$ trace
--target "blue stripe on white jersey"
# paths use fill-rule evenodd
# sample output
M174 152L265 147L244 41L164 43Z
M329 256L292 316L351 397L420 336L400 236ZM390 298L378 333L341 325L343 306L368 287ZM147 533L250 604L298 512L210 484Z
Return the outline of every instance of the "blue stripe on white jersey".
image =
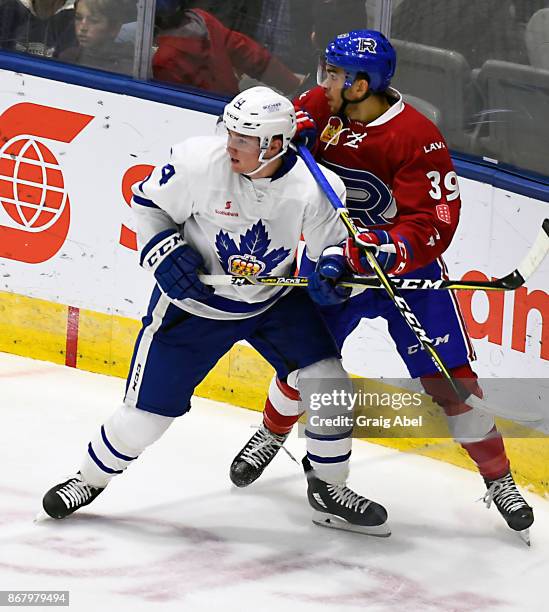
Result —
M142 206L159 209L159 208L152 200L136 195L134 195L132 199L136 203Z

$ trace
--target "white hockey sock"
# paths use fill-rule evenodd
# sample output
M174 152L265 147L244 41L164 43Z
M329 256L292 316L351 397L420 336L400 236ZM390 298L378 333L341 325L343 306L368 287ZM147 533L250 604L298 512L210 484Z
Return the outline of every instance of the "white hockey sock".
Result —
M325 482L332 484L345 484L349 475L349 460L351 453L352 440L350 436L337 440L328 440L316 439L309 437L312 434L306 430L307 440L307 456L318 478Z
M93 440L89 443L87 452L80 467L80 471L85 482L96 487L105 487L114 476L123 472L140 454L147 447L161 437L174 419L147 412L134 407L122 405L101 427L99 432Z
M307 456L318 478L330 484L344 484L348 478L352 441L352 411L336 400L343 394L347 397L353 393L352 383L342 366L340 360L334 357L322 360L298 371L297 384L303 402L307 404L307 422L305 432L307 440ZM327 398L327 401L319 402L319 398Z

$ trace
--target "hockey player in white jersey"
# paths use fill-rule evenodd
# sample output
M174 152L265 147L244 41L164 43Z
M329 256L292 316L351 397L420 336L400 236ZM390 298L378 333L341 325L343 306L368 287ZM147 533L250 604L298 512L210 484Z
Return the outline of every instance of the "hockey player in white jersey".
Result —
M329 247L344 239L347 231L303 163L288 147L297 127L294 107L286 98L265 87L254 87L236 96L224 109L225 138L213 137L191 138L173 147L169 162L156 168L148 178L134 188L133 208L136 216L141 265L155 275L156 284L135 345L124 402L103 425L91 441L77 474L48 490L42 503L46 514L59 520L91 502L102 492L114 476L123 472L146 448L162 436L174 419L188 412L193 391L220 358L239 340L247 340L275 369L280 380L290 378L299 390L317 382L322 391L352 390L334 342L306 292L285 287L251 286L222 286L214 290L201 282L198 273L288 275L293 271L298 244L303 234L310 258L329 257ZM346 488L351 442L351 427L327 431L307 425L308 460L304 460L308 483L308 497L320 523L340 524L351 530L389 536L384 507ZM345 196L345 185L332 171L323 170L342 200ZM316 414L332 417L342 408L325 406ZM266 448L284 442L271 434L264 442ZM266 436L262 427L257 435Z

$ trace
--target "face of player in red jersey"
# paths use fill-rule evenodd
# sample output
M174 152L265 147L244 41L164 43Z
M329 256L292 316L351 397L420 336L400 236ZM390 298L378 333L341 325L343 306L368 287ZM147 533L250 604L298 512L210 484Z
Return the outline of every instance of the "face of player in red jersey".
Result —
M343 102L342 93L345 81L345 71L341 68L328 64L325 69L324 73L322 75L322 79L320 84L324 90L330 110L333 114L338 114Z
M322 73L320 83L324 90L330 110L333 114L337 114L341 109L343 102L343 93L346 76L344 69L333 65L327 64ZM368 90L368 81L363 78L359 78L348 88L344 91L345 100L350 103L360 103L364 101Z
M347 104L344 113L350 119L368 123L376 119L389 109L390 105L385 95L370 94L368 79L358 76L349 88L344 87L347 76L343 68L328 64L319 73L319 82L324 91L330 111L334 115L340 114L344 100Z

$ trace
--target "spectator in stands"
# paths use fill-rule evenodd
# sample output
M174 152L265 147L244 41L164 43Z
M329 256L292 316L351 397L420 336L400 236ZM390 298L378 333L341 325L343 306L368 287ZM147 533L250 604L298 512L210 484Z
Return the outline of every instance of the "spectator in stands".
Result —
M215 17L220 21L229 29L238 31L247 35L253 38L254 31L257 26L258 17L261 9L261 2L256 0L189 0L187 3L187 8L199 8L209 13Z
M125 74L131 74L133 70L134 47L132 43L120 43L115 41L122 25L136 18L136 7L135 0L76 0L75 9L75 26L77 45L67 50L60 55L60 59L77 63L87 66Z
M311 34L313 30L313 13L316 5L324 4L326 0L188 0L188 8L199 8L212 14L228 28L245 34L261 44L280 60L295 72L302 74L308 72L314 53L314 49L311 43ZM364 0L358 1L364 6Z
M528 63L523 33L515 15L513 0L403 0L395 10L392 21L392 37L399 39L456 51L465 57L471 68L480 68L487 59L495 59L519 63Z
M195 87L204 90L233 97L239 90L239 82L243 73L277 89L290 96L303 81L267 50L252 39L243 34L227 28L218 20L207 12L200 9L186 9L186 3L179 0L157 0L156 24L157 28L155 43L157 49L152 61L153 74L156 79L173 83Z
M0 0L0 48L31 54L43 57L57 57L61 51L75 43L74 24L74 0Z

